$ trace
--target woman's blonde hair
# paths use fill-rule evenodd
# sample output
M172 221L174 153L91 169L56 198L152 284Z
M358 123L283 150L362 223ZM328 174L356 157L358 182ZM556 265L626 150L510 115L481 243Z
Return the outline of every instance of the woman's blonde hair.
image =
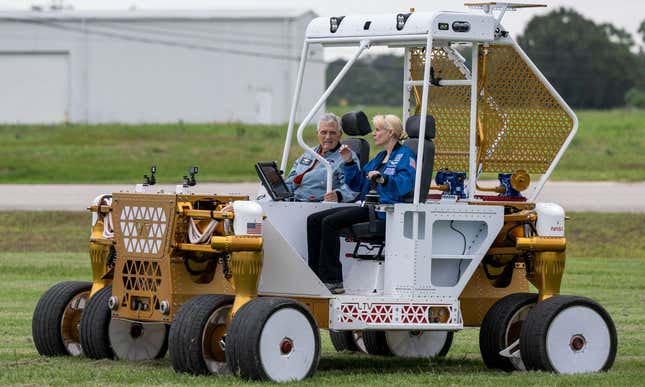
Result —
M386 115L380 114L373 117L373 123L375 127L378 126L392 131L392 136L400 141L408 137L404 131L401 119L395 115L389 114Z

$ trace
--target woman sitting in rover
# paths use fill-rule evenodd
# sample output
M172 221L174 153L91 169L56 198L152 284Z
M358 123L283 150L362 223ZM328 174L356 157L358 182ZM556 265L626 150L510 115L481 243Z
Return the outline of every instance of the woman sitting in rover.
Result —
M405 137L401 120L396 115L378 115L373 118L374 128L373 136L375 145L385 148L376 157L367 163L362 171L353 159L351 150L345 144L339 150L344 162L345 183L354 191L360 192L359 199L364 200L372 181L376 182L376 188L380 198L380 203L391 204L402 202L414 189L416 158L413 152L399 143ZM335 208L311 214L307 220L308 263L311 269L315 272L330 291L335 294L344 293L341 264L339 258L339 231L355 224L369 221L369 208L365 206L352 206ZM384 213L377 213L379 218L384 219Z

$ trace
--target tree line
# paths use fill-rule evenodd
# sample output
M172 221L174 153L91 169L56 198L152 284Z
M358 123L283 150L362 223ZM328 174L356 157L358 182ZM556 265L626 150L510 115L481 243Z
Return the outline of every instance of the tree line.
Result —
M626 106L645 107L645 20L639 25L640 42L636 42L628 32L609 23L597 24L572 9L558 8L547 14L533 17L516 41L556 89L571 106L576 108L605 109ZM355 64L329 99L329 104L336 105L353 104L400 106L402 98L402 80L403 64L400 56L392 55L376 55L362 58ZM338 58L327 66L327 83L329 84L347 61Z

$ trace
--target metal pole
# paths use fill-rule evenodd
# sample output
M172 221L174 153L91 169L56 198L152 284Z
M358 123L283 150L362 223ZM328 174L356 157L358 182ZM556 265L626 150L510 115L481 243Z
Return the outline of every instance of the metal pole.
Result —
M473 200L474 198L476 182L476 131L478 88L478 59L479 45L475 42L472 43L472 49L471 94L470 119L469 157L468 190L468 196L469 200Z
M410 93L411 87L408 83L411 81L410 70L410 48L405 46L403 61L404 59L403 74L403 96L402 107L403 105L402 114L402 121L404 126L409 116L410 98Z
M325 166L327 173L326 192L332 192L332 168L325 158L318 154L310 147L305 143L302 135L305 128L308 125L312 118L329 96L331 94L348 71L365 49L369 48L370 43L367 39L360 42L359 51L348 61L328 87L314 106L301 123L297 133L297 138L299 145L317 159L321 164Z
M302 48L300 64L299 65L294 94L292 102L291 110L288 127L280 168L282 171L286 171L286 168L289 156L289 151L290 149L295 121L296 112L303 79L306 60L309 48L309 43L305 41Z
M432 35L428 34L426 46L426 53L423 84L422 91L422 105L421 110L419 139L417 153L417 167L415 173L414 204L418 205L420 201L421 172L423 165L423 155L425 142L426 122L427 108L429 88L429 83L431 63L432 43ZM427 195L427 192L423 194ZM424 203L425 201L425 196L424 197Z

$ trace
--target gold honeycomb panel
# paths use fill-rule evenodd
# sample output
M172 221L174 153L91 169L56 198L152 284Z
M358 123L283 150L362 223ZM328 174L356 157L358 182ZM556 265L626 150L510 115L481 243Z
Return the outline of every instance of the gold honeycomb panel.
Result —
M506 45L494 45L487 47L479 46L478 117L479 127L484 136L480 144L482 172L510 172L522 169L530 173L545 173L573 128L573 121L512 46ZM430 87L428 113L433 115L436 121L435 156L435 169L446 168L455 171L468 171L470 104L470 86L458 87ZM445 79L467 79L444 49L434 48L432 54L432 65L436 76ZM425 55L425 49L412 49L411 54L411 79L422 80ZM411 100L420 100L420 86L411 92ZM416 113L421 109L417 103Z
M154 292L157 292L162 282L162 276L159 262L154 261L134 260L126 260L123 269L122 278L124 288L129 291Z
M163 321L166 317L159 310L161 300L172 301L171 295L170 264L166 257L170 254L172 239L172 229L175 219L176 195L118 193L114 193L113 210L117 259L112 293L119 299L119 306L112 314L117 317L147 321ZM146 305L145 309L138 307L142 303Z
M429 87L428 113L434 116L436 125L434 169L447 168L454 171L468 171L470 106L470 87ZM431 61L435 76L443 79L458 80L467 79L450 57L446 51L440 48L433 48L431 55ZM411 59L410 68L412 80L423 80L426 53L425 48L413 48L411 52ZM422 86L415 86L410 95L411 106L415 106L415 114L419 113L421 109Z
M484 133L482 164L484 172L508 172L523 169L530 173L545 173L573 128L573 120L560 105L520 56L513 46L499 45L480 49L479 59L480 77L483 89L478 102L478 110Z

